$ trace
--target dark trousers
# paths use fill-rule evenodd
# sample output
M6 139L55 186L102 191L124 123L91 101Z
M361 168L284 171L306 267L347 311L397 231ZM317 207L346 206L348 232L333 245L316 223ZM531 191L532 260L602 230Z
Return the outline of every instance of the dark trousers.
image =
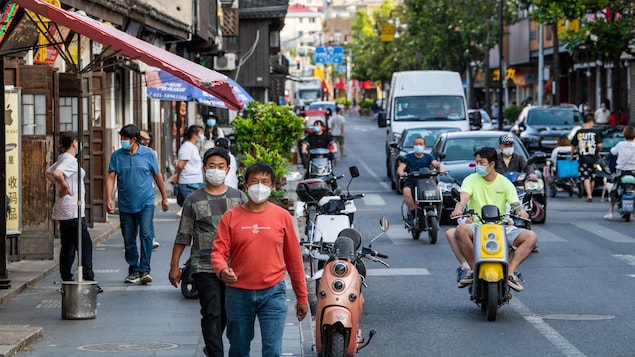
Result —
M226 326L225 293L226 285L217 278L215 274L211 273L195 273L193 277L197 286L200 305L201 321L202 332L206 347L208 357L224 357L222 335Z
M74 261L78 246L77 231L78 219L71 219L69 220L63 220L59 221L61 238L60 236L61 243L59 263L60 274L63 281L69 281L73 280L72 266ZM94 273L92 267L92 250L93 252L92 240L87 228L85 217L81 219L82 231L82 251L81 264L83 268L83 273L82 280L94 281Z

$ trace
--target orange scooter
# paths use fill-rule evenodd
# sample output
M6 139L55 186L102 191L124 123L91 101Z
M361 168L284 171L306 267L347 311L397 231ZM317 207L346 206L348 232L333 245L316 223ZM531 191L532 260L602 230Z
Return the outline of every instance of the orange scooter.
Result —
M353 356L370 342L376 331L371 330L366 343L358 324L362 314L364 300L362 294L362 286L366 287L365 281L366 271L362 258L368 259L389 266L379 258L387 258L387 256L372 249L372 243L389 229L389 221L383 216L380 220L380 226L382 233L370 241L369 247L361 247L362 237L358 230L347 228L341 231L334 243L329 259L324 268L316 273L313 279L319 279L319 285L317 293L316 324L316 347L319 357L330 357Z

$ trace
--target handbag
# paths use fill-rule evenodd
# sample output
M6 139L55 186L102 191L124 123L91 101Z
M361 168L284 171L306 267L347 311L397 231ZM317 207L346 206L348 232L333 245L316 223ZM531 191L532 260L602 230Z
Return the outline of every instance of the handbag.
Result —
M579 164L577 160L569 160L570 154L569 152L566 159L557 160L557 168L556 170L558 179L578 178Z

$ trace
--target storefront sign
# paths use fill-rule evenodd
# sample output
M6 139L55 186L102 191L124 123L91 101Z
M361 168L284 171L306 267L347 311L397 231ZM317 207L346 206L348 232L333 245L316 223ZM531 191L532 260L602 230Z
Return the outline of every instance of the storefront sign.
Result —
M21 234L22 223L21 210L21 163L20 156L21 152L20 117L21 108L20 97L20 91L17 89L5 89L5 120L6 160L6 192L10 199L11 212L8 216L6 224L7 235Z

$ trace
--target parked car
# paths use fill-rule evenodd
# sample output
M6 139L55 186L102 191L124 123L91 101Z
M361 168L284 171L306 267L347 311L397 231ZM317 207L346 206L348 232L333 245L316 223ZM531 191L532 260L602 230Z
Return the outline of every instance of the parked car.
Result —
M535 151L539 150L547 152L551 152L557 145L557 140L560 135L567 135L574 127L583 123L583 118L581 113L577 110L569 106L563 106L561 107L529 107L522 110L527 112L525 116L522 112L519 118L513 126L511 130L514 134L518 135L527 149L531 151Z
M387 168L387 175L391 180L391 187L396 190L398 194L402 194L402 183L396 172L399 165L400 157L403 157L408 154L413 152L414 148L414 139L420 136L424 138L426 143L426 153L430 153L432 147L440 134L448 132L455 132L460 131L460 128L454 127L412 127L404 130L398 141L390 143L390 150L389 162Z
M468 132L449 132L440 135L431 150L431 153L435 159L442 163L449 175L443 176L439 176L441 189L443 196L443 206L440 221L446 223L450 222L449 216L455 207L455 203L452 198L451 194L452 188L460 189L463 179L470 174L474 172L474 167L469 165L475 161L474 153L477 149L488 146L498 149L500 136L506 134L506 132L500 131L470 131ZM520 155L527 160L529 159L529 153L519 138L514 135L514 152Z
M475 126L471 124L471 130L495 130L495 128L492 120L486 110L482 109L468 109L468 115L471 113L478 111L481 113L481 123L480 127L475 127Z

